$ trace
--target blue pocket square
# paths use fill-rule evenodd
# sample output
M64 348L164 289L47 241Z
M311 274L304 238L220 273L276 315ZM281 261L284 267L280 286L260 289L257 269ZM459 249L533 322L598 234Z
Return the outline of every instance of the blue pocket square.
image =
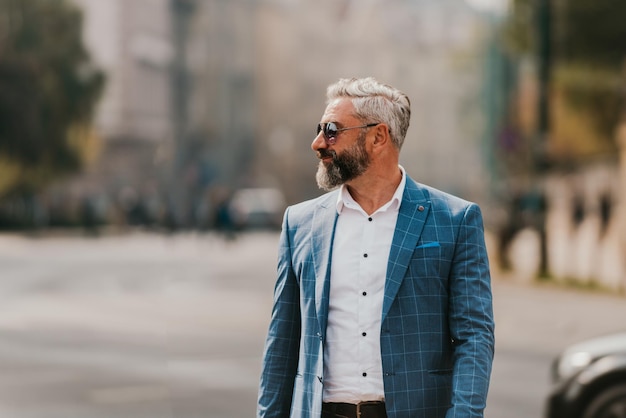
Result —
M428 242L417 246L416 249L423 248L427 248L440 247L440 243L438 242Z

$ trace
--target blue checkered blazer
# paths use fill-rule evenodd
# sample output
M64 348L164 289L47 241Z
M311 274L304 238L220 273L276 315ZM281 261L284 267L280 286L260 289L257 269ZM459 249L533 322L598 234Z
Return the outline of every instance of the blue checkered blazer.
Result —
M481 213L477 205L407 179L388 262L383 305L380 341L387 417L443 418L482 417L486 402L494 350L494 326L490 277ZM323 383L323 351L328 311L330 260L337 214L336 208L337 190L317 198L291 207L285 212L281 235L274 303L265 349L259 393L257 417L321 417Z

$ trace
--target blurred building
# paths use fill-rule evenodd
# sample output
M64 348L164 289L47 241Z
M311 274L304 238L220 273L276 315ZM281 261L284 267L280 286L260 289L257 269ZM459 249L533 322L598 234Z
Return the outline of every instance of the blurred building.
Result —
M130 188L140 200L145 194L157 194L176 208L177 215L183 222L197 215L215 188L279 187L291 202L319 194L314 179L317 162L309 147L314 135L314 127L323 112L326 86L341 77L374 76L405 91L412 100L413 116L401 161L416 180L477 200L487 199L489 174L484 161L483 73L486 19L463 0L373 0L369 1L203 0L72 0L85 10L85 39L95 61L107 72L108 85L98 111L97 126L104 146L98 163L88 169L81 181L114 197Z
M160 185L169 175L167 159L172 150L175 127L175 121L172 109L172 73L171 64L175 55L170 0L137 0L130 2L122 0L112 0L104 2L96 0L71 0L84 11L84 40L95 63L105 71L107 80L105 92L98 106L95 123L101 145L100 155L95 164L87 168L81 177L70 183L73 195L79 195L83 199L99 200L106 208L103 215L118 221L132 212L142 212L140 205L152 205L152 211L156 213L160 204Z
M292 198L318 194L313 178L317 162L308 147L314 136L314 127L323 112L326 86L341 77L374 76L405 91L412 101L412 120L402 155L402 161L408 172L420 181L473 198L484 198L486 190L486 172L481 153L482 72L485 19L462 0L374 1L363 2L323 0L315 2L292 2L275 0L266 2L259 10L257 61L260 136L265 140L263 158L259 158L257 168L260 172L273 174Z
M114 204L126 202L131 195L133 201L156 200L182 224L193 223L198 211L206 209L207 189L214 184L224 184L229 188L234 186L242 167L249 167L254 147L254 72L253 35L250 28L254 14L253 2L200 1L186 0L113 0L104 2L97 0L71 0L84 10L84 37L93 59L107 73L107 87L98 109L96 123L102 144L101 158L71 185L81 193L105 193Z
M130 2L122 0L112 0L104 2L96 0L72 0L84 10L84 37L93 59L106 72L107 80L106 91L101 100L96 118L96 126L104 144L100 169L107 180L120 185L131 185L146 172L154 172L153 165L157 153L162 145L172 140L173 132L173 120L171 108L170 65L174 55L169 0L137 0Z

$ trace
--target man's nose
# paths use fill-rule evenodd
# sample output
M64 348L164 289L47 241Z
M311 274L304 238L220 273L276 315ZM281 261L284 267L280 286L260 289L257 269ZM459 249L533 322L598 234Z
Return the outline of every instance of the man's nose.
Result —
M326 142L323 135L323 132L320 131L316 137L314 139L311 145L312 150L316 151L323 148L326 148L327 146Z

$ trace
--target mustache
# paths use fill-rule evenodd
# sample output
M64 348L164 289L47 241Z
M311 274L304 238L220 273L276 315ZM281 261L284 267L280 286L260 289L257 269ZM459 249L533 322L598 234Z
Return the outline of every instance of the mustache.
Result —
M321 149L317 151L317 158L320 159L330 157L334 159L336 158L336 152L333 150L323 149Z

